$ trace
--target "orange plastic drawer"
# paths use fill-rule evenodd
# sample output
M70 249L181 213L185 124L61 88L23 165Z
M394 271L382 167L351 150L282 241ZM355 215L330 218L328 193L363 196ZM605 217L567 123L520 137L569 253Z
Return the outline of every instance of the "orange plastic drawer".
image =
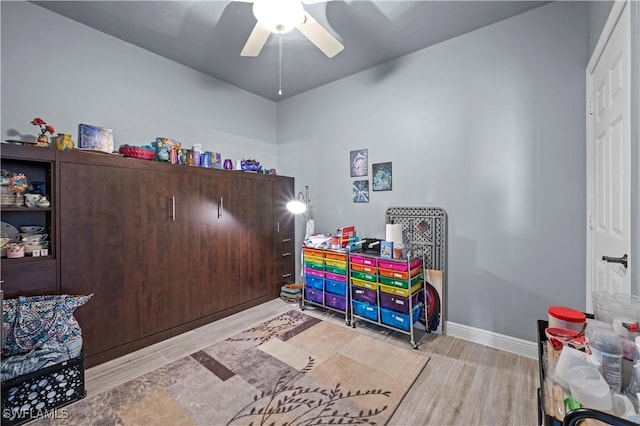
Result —
M351 263L350 265L352 270L359 272L367 273L372 274L377 274L377 268L375 267Z
M323 250L308 248L303 248L303 252L305 256L310 256L322 258L324 257L324 252Z
M325 258L328 259L336 260L344 262L346 262L347 257L346 253L342 253L330 251L326 251L325 254Z

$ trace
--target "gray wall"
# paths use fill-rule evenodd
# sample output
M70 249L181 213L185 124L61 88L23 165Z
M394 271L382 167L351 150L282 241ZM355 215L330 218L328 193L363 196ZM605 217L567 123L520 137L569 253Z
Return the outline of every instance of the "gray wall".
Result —
M585 291L586 128L584 112L585 71L589 56L589 26L588 7L585 3L556 2L423 50L278 103L278 157L283 173L295 176L298 190L309 184L316 230L329 233L344 225L355 225L359 235L383 238L385 210L392 206L440 206L449 214L447 311L450 321L532 341L535 340L535 319L544 318L549 305L558 304L584 309ZM369 148L369 163L393 161L393 191L371 192L370 204L352 204L352 181L349 171L349 150ZM298 228L301 233L303 220L298 220Z
M604 26L614 2L607 0L603 0L599 1L588 1L589 19L589 52L592 53Z
M2 1L1 6L1 55L2 65L1 130L3 139L16 138L13 133L36 136L37 128L29 123L37 115L53 125L59 132L70 133L77 143L78 123L92 124L114 129L115 145L126 144L139 145L151 143L157 137L169 137L190 148L194 143L201 143L204 149L222 153L224 159L258 158L266 166L277 167L276 148L276 104L102 33L30 3Z

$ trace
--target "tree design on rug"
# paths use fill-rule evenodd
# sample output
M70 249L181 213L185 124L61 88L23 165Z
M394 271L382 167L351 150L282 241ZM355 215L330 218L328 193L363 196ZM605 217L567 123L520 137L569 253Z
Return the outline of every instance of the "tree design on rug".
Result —
M282 314L268 321L246 330L236 336L227 338L226 341L238 342L241 341L256 341L260 343L263 343L278 335L284 330L288 330L302 322L303 318L298 314L294 312L290 312L288 313Z
M309 357L308 362L304 368L291 376L289 370L279 377L271 391L254 395L253 400L234 415L227 425L249 420L249 425L275 425L278 416L286 416L285 422L279 423L283 426L303 426L337 424L364 425L375 425L376 423L372 418L388 409L388 405L352 413L335 408L338 403L344 400L367 396L376 395L389 398L392 392L379 389L360 390L343 392L338 382L333 389L318 387L313 388L300 386L292 383L298 378L312 370L315 363L313 358Z

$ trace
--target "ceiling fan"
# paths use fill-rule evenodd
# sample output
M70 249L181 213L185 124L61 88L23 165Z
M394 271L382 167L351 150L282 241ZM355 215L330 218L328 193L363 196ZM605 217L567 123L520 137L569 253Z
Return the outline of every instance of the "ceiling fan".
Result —
M241 52L241 56L254 57L260 53L271 33L283 34L295 28L304 35L328 57L333 57L344 49L343 45L310 15L304 8L302 3L309 4L319 3L327 0L272 0L239 0L253 3L253 13L257 21L250 35Z

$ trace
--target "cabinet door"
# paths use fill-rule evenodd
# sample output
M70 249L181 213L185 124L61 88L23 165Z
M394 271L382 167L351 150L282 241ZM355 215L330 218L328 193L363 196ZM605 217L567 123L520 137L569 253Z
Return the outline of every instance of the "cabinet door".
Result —
M199 177L199 185L200 199L198 220L200 251L199 263L201 300L204 315L212 314L234 306L236 302L237 285L239 278L239 266L238 262L241 256L235 252L234 241L236 237L238 219L233 217L225 208L230 203L229 188L233 188L233 181L229 172L216 172L210 175L203 175Z
M200 240L201 253L200 260L202 279L202 299L208 315L267 295L272 285L273 269L273 229L272 184L270 180L264 177L247 176L237 173L221 172L209 177L203 177L200 184L201 200L199 228L202 230Z
M131 169L73 163L61 163L59 168L61 292L72 294L93 294L93 298L74 313L83 331L85 352L90 356L135 340L142 337L141 285L143 272L139 265L144 256L143 233L141 227L140 199L141 185L139 172Z
M230 202L227 204L227 208L235 218L239 218L236 224L237 232L233 241L236 253L241 254L242 258L237 260L241 266L239 270L239 282L241 302L249 301L272 294L274 285L273 279L274 275L273 255L274 251L274 236L275 226L273 206L273 187L272 180L265 177L254 178L248 177L240 180L234 187L236 191Z
M295 218L293 214L287 210L286 203L294 198L294 182L293 178L277 176L274 181L274 188L273 207L275 215L276 225L276 232L274 238L274 280L273 293L274 297L278 297L280 293L281 285L294 283L296 279L295 274Z
M201 316L200 295L197 270L199 263L200 248L198 243L199 235L197 223L198 199L197 177L187 171L182 172L175 170L167 174L151 171L143 171L141 175L144 189L141 196L142 221L141 225L142 237L139 243L142 247L142 256L139 260L140 267L143 271L142 293L143 321L143 331L145 336L197 319Z

